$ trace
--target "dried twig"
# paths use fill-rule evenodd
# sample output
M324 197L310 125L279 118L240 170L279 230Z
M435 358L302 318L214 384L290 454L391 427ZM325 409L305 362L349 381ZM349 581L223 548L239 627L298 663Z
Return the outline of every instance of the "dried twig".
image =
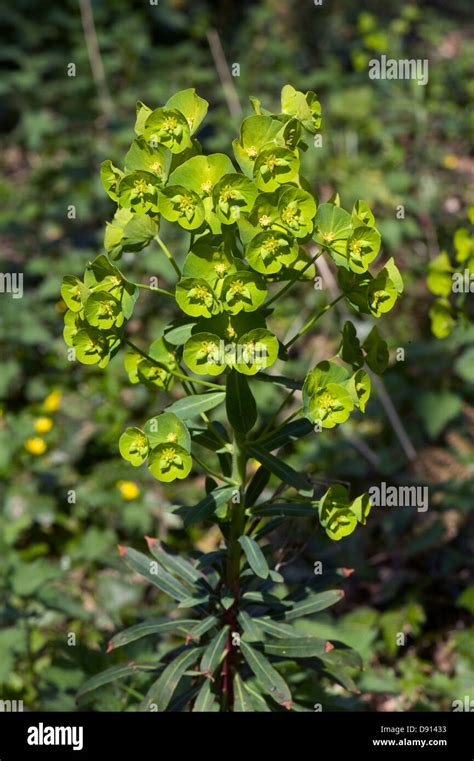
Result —
M227 103L230 114L234 120L239 121L243 113L238 94L235 87L232 77L229 72L229 69L219 34L216 29L211 28L207 33L207 38L211 52Z
M99 96L101 108L106 118L110 116L114 108L113 103L107 83L96 32L91 0L79 0L81 18L84 36L93 77Z

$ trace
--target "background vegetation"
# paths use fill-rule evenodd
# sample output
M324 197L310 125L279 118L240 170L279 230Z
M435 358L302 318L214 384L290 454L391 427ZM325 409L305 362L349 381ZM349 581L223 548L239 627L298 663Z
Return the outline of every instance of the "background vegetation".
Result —
M24 273L24 298L1 294L0 541L0 698L23 699L28 709L76 710L75 696L84 679L124 657L104 651L114 630L160 610L163 601L118 568L117 542L144 549L143 534L159 535L176 549L214 548L220 537L203 527L185 531L172 508L197 501L204 486L198 479L164 489L145 472L133 472L118 455L118 437L125 427L158 411L164 399L142 388L130 389L119 360L103 371L69 362L62 336L61 280L65 273L81 274L87 260L101 252L105 220L111 217L112 205L99 184L98 166L106 158L119 161L130 142L136 100L158 107L176 90L192 86L212 104L201 140L209 151L223 150L235 135L240 113L250 114L250 92L274 109L283 83L317 91L323 108L322 148L308 152L303 169L324 201L337 189L346 208L362 197L374 207L387 256L393 255L406 281L406 292L392 318L379 327L392 349L392 364L363 418L356 416L342 429L316 436L285 453L292 465L325 482L349 482L355 495L378 483L429 485L430 508L425 514L409 508L373 509L367 528L336 544L298 523L281 540L281 565L290 586L311 575L316 560L328 569L355 568L345 581L346 597L333 614L319 614L305 624L309 633L345 642L361 652L366 670L353 674L360 694L320 683L303 671L286 676L306 694L307 701L338 710L451 710L452 701L468 695L474 682L473 611L474 329L467 318L442 342L431 335L429 313L433 298L426 286L427 265L443 250L452 251L452 234L466 224L468 206L474 203L473 112L473 20L469 2L406 2L350 4L265 0L241 3L170 0L153 5L127 0L94 2L92 7L101 58L88 59L93 39L85 0L58 3L18 1L3 12L0 185L1 271ZM368 61L381 56L429 59L429 82L369 80ZM324 300L334 284L329 266L320 270L326 289L322 296L303 287L287 300L280 332L300 324L316 299ZM299 349L302 370L322 359L339 340L341 310ZM131 328L150 341L170 316L152 293L141 304ZM124 256L122 268L167 283L168 266L152 245L147 251ZM95 710L133 710L140 684L114 685L92 697ZM223 87L218 40L230 65L238 62L241 73ZM276 401L273 390L261 383L257 392L271 415ZM150 645L138 643L127 648L130 658ZM406 633L406 646L396 646L396 633ZM180 241L167 235L168 244L179 253ZM397 361L396 347L405 348L405 361ZM77 76L67 76L73 62ZM401 204L406 218L396 218Z

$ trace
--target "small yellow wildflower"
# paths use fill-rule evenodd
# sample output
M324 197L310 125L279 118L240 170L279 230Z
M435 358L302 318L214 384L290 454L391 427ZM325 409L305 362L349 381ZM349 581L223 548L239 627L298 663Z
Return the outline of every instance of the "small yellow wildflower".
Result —
M119 490L123 499L129 501L136 499L140 494L140 489L134 481L121 480L116 483L116 486Z
M459 160L458 157L453 154L446 154L443 158L443 163L445 167L449 169L453 169L457 168L459 164Z
M54 412L59 409L62 397L62 393L58 390L53 390L45 399L43 403L43 408L48 412Z
M53 422L51 418L44 416L36 418L34 426L36 432L42 434L49 432L53 426Z
M44 454L47 448L46 442L40 437L30 437L25 441L24 445L26 450L31 454L38 456Z

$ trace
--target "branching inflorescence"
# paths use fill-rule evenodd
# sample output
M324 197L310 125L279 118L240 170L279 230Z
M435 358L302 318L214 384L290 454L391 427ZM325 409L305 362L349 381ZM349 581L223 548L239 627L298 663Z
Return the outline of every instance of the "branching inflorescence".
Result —
M363 412L370 395L370 378L365 366L379 375L388 365L388 349L374 326L362 344L351 321L344 322L338 354L312 368L303 381L267 372L276 363L290 361L289 348L341 298L356 313L377 318L392 309L404 286L392 259L373 275L368 269L379 253L381 239L368 204L359 200L350 213L341 207L338 195L321 205L300 172L300 153L308 148L303 135L314 135L320 126L320 105L314 92L302 93L287 84L281 92L281 113L272 114L251 98L255 114L246 118L232 147L239 172L229 157L218 153L205 156L195 136L209 105L191 89L181 91L155 111L138 102L134 140L126 156L123 171L107 161L101 166L102 183L119 208L105 233L105 253L88 264L83 280L66 275L61 292L67 307L64 336L78 361L103 367L124 346L128 379L156 391L180 384L185 394L141 426L127 428L119 440L120 453L133 467L146 463L153 476L163 483L186 478L194 469L207 473L207 492L197 505L177 509L186 526L204 522L218 524L224 538L221 549L207 554L195 551L189 559L174 554L157 539L147 538L150 557L131 548L119 547L124 563L174 600L179 615L138 624L112 638L109 651L148 635L174 637L172 648L159 663L118 665L93 678L82 688L81 694L139 671L151 672L151 685L140 707L145 710L237 711L304 710L281 674L289 662L305 658L305 665L352 690L356 688L348 670L357 664L357 655L348 649L307 635L293 622L334 605L344 593L314 580L290 593L274 563L274 547L268 539L286 521L300 518L323 527L329 537L337 541L365 522L371 505L366 494L350 500L347 488L336 484L320 496L309 478L278 457L278 450L315 430L331 429L345 422L354 409ZM286 345L266 324L291 286L314 281L317 257L325 253L336 266L340 295L314 314ZM145 349L128 339L126 326L142 287L156 292L159 299L174 299L182 313ZM125 252L137 252L155 240L175 271L177 280L174 291L131 283L113 263ZM249 380L286 386L287 396L270 421L262 421ZM190 233L188 252L181 268L159 234L161 217ZM302 406L285 420L279 419L286 403L302 390ZM225 403L225 423L208 415ZM251 478L249 461L259 462ZM341 568L332 574L333 580L346 574Z

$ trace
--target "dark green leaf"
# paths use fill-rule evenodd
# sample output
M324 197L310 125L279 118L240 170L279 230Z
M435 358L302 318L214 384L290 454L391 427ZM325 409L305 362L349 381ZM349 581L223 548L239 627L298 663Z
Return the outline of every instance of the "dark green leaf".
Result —
M248 536L241 536L238 541L244 552L248 562L255 574L261 578L266 579L269 573L269 569L264 555L258 544Z
M267 659L258 651L242 640L240 644L240 649L247 663L254 674L261 688L277 702L289 710L292 704L292 697L288 686L284 680Z

